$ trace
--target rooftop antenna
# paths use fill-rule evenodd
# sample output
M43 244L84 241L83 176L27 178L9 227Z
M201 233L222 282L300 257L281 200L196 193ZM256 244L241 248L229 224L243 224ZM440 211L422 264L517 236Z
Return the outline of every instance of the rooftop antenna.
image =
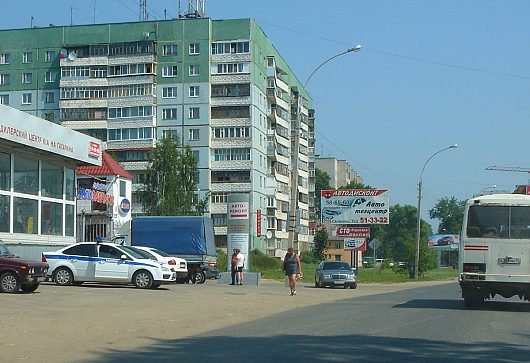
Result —
M188 0L188 8L187 13L183 14L181 14L180 7L180 0L179 3L179 18L203 18L205 14L205 0Z
M93 24L97 23L96 22L96 0L94 0L93 7Z
M148 20L147 5L147 0L140 0L139 5L139 21L146 21Z
M34 18L35 17L31 16L30 23L31 28L33 28L34 24Z

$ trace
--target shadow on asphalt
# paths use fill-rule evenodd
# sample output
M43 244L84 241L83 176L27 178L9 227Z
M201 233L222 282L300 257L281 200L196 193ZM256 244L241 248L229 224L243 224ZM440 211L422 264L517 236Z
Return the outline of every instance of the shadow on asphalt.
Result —
M430 309L466 310L502 311L509 312L530 312L530 303L526 302L513 302L491 301L486 300L480 307L472 309L473 308L466 308L463 300L437 299L418 299L407 301L406 303L394 305L394 308Z
M515 345L496 342L483 342L468 344L450 343L450 348L446 341L419 339L376 337L358 334L360 335L312 336L302 335L282 335L267 337L237 337L221 335L171 340L155 340L151 346L133 351L124 351L105 349L95 361L114 363L122 362L189 362L281 362L428 362L505 362L526 361L530 350L527 346Z

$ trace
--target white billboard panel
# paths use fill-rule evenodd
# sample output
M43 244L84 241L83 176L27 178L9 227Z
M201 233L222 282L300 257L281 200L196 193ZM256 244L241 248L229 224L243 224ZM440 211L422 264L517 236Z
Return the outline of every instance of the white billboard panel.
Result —
M347 189L345 190L321 190L321 219L322 223L337 224L359 224L363 225L370 224L389 224L389 194L387 189Z

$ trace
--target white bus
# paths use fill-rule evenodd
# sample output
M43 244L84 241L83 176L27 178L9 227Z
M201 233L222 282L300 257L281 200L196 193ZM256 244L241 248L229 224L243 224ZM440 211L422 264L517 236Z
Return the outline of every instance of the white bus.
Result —
M467 307L476 307L483 303L485 299L493 298L496 294L508 298L515 296L530 301L530 196L519 194L494 194L473 198L467 201L464 215L459 254L459 282L462 292L462 296Z

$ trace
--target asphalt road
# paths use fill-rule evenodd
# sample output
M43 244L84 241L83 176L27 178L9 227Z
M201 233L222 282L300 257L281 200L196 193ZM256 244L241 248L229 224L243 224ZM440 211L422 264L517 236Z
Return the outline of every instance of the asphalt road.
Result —
M503 299L488 302L479 310L465 310L456 282L390 284L361 284L357 290L329 289L316 289L310 285L300 286L296 297L288 296L288 289L278 282L263 282L261 286L227 286L209 280L205 285L173 285L161 290L140 290L130 287L114 287L90 285L79 287L59 287L46 283L34 294L0 295L3 336L0 345L0 362L26 361L73 362L149 362L153 361L190 362L338 362L346 361L445 362L450 361L527 362L530 356L530 304L517 299L509 302Z

